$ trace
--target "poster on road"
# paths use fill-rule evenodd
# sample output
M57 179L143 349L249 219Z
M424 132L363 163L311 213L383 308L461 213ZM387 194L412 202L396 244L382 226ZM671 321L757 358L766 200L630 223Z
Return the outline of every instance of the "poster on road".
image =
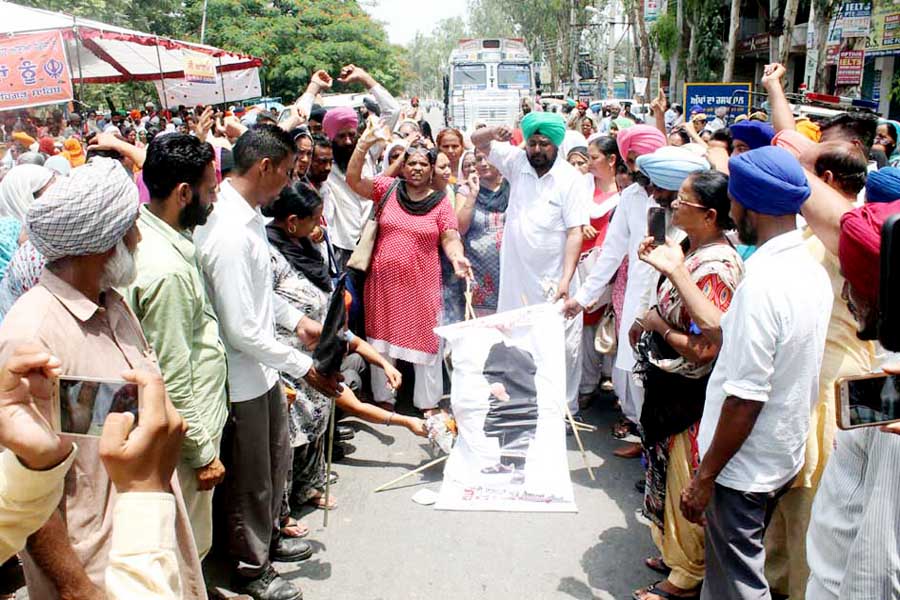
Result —
M73 99L73 89L62 37L58 31L6 37L0 40L0 111L67 102Z
M564 320L558 309L547 303L435 329L450 347L453 368L451 402L458 430L458 438L445 467L444 478L436 508L446 510L577 512L568 466L565 429L566 376L564 354Z

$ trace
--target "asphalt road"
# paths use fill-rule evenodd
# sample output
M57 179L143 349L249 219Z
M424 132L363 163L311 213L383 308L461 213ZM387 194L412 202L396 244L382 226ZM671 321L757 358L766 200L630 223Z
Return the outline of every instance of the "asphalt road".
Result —
M344 421L357 429L353 452L335 468L341 479L332 491L339 503L324 529L322 510L305 515L304 520L311 528L316 552L310 560L295 566L279 565L279 570L302 587L306 599L392 600L621 599L631 598L631 592L660 578L643 566L641 561L654 553L648 529L634 520L634 511L642 501L633 484L643 474L638 460L623 460L611 455L618 443L609 436L609 426L615 417L608 400L587 411L585 420L598 426L598 432L582 434L597 480L590 481L573 437L568 437L569 461L579 512L574 514L490 513L438 511L415 503L410 498L422 488L439 491L441 466L396 488L375 494L372 489L432 459L425 442L402 429L374 426L350 418Z

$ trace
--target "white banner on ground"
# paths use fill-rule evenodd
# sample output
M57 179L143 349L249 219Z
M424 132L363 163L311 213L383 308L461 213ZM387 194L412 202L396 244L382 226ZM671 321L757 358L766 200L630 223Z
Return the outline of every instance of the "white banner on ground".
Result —
M451 402L458 429L458 438L445 467L444 478L436 508L449 510L577 512L567 459L565 424L566 380L564 351L564 320L558 309L547 303L435 329L450 347L453 368Z
M171 107L175 107L179 105L190 106L205 105L238 102L246 99L257 98L262 95L258 67L216 74L215 85L194 83L183 79L165 79L165 100L163 96L163 86L161 81L154 81L161 105ZM224 76L224 97L223 94L223 74Z

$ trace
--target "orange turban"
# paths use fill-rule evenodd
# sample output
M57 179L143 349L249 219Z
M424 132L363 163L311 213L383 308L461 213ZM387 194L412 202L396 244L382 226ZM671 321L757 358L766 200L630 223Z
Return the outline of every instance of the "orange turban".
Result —
M19 131L12 134L13 139L23 145L29 147L35 144L36 140L25 132Z
M64 149L62 154L66 157L73 168L81 166L85 164L85 155L81 144L76 138L69 138L64 141L63 146Z
M818 143L821 138L820 126L807 119L796 122L796 130L814 142Z

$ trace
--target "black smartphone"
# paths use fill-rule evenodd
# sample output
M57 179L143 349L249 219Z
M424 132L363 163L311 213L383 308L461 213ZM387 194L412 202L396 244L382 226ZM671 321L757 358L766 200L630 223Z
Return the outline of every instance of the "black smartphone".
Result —
M665 210L661 207L650 207L647 214L648 230L648 235L654 237L654 245L664 245L666 240L666 219Z
M840 378L836 383L837 403L837 422L840 429L852 429L862 427L879 426L900 420L900 377L883 373L875 373L861 376Z
M888 217L883 224L880 253L880 274L878 320L878 333L879 341L885 349L894 352L900 351L900 306L900 261L900 214L895 214Z

